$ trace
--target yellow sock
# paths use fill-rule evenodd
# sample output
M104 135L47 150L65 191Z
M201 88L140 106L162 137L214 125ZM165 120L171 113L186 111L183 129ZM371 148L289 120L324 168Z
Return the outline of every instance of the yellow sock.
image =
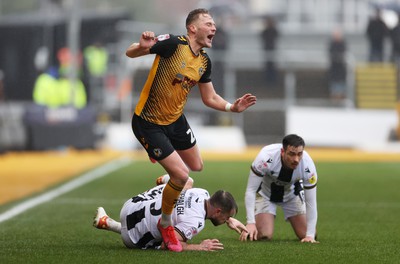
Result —
M162 213L165 215L171 215L175 204L184 186L181 186L177 185L170 180L169 180L165 187L163 191L162 198Z

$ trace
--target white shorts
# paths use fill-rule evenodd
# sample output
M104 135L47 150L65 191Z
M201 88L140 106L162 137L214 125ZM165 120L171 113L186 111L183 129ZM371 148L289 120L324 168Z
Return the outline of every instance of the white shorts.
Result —
M132 204L131 200L127 200L121 210L120 214L121 228L121 235L124 245L129 248L134 248L136 247L129 236L129 234L127 228L127 223L126 219L128 208L129 205Z
M282 207L284 214L285 220L293 216L305 214L306 212L306 206L304 201L299 197L301 196L295 196L295 198L287 202L283 202L275 203L270 201L259 194L256 195L255 208L255 215L262 213L268 213L272 214L276 216L276 211L278 206Z
M126 247L131 248L139 248L143 249L152 248L157 248L161 244L162 238L157 227L157 222L160 217L161 210L152 210L155 208L161 208L161 199L157 199L156 201L150 200L138 202L132 202L132 198L125 202L125 203L120 212L121 230L121 237ZM129 217L137 222L134 227L129 229L127 217ZM149 210L151 204L154 208ZM155 211L152 213L149 211L151 210Z

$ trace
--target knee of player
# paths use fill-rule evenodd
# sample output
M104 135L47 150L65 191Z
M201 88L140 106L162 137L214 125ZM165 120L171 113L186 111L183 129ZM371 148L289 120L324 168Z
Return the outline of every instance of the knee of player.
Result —
M258 236L258 240L261 241L271 241L272 239L272 235L264 235L262 234Z
M297 233L295 230L295 233L298 239L301 240L306 237L306 232L304 231L305 232L301 231L297 231Z
M201 159L200 161L196 163L191 165L190 170L192 171L196 171L198 172L203 170L203 162Z
M186 167L185 169L183 169L172 172L169 173L170 179L175 183L183 186L184 185L185 185L189 178L189 171Z
M262 232L259 231L258 236L258 240L261 240L268 241L272 240L273 236L273 234L271 233L264 232L260 231Z

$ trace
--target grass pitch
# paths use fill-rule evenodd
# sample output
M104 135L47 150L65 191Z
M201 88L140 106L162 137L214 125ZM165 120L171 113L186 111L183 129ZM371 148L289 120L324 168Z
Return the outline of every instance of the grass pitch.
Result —
M156 177L164 173L162 166L152 164L147 161L137 161L121 169L41 205L0 224L0 263L186 263L257 263L261 262L284 263L399 263L400 233L400 191L400 163L371 163L334 163L320 162L316 164L319 177L317 196L318 204L318 238L321 244L302 244L297 240L289 224L283 221L282 211L278 211L275 227L274 239L270 242L240 242L237 234L224 226L215 227L207 220L205 229L190 242L197 243L206 238L217 238L224 244L225 250L216 252L189 252L175 253L166 251L146 250L129 250L124 247L118 234L92 228L93 215L97 206L103 206L111 217L118 219L121 206L129 198L153 186ZM245 222L244 194L251 161L229 162L206 161L204 172L190 174L195 180L195 186L208 189L210 194L219 189L229 190L235 197L239 206L238 219ZM10 208L16 203L0 206L0 213Z

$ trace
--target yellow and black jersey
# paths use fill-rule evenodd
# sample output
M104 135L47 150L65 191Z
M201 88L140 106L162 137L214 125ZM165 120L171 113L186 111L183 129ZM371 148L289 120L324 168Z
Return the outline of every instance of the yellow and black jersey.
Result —
M150 50L150 54L157 54L149 73L148 78L142 90L139 101L135 109L135 114L149 122L161 125L167 125L173 123L182 115L184 107L187 101L187 97L192 87L199 82L206 83L211 81L211 61L203 49L197 56L193 53L185 36L162 35L158 37L158 41Z

